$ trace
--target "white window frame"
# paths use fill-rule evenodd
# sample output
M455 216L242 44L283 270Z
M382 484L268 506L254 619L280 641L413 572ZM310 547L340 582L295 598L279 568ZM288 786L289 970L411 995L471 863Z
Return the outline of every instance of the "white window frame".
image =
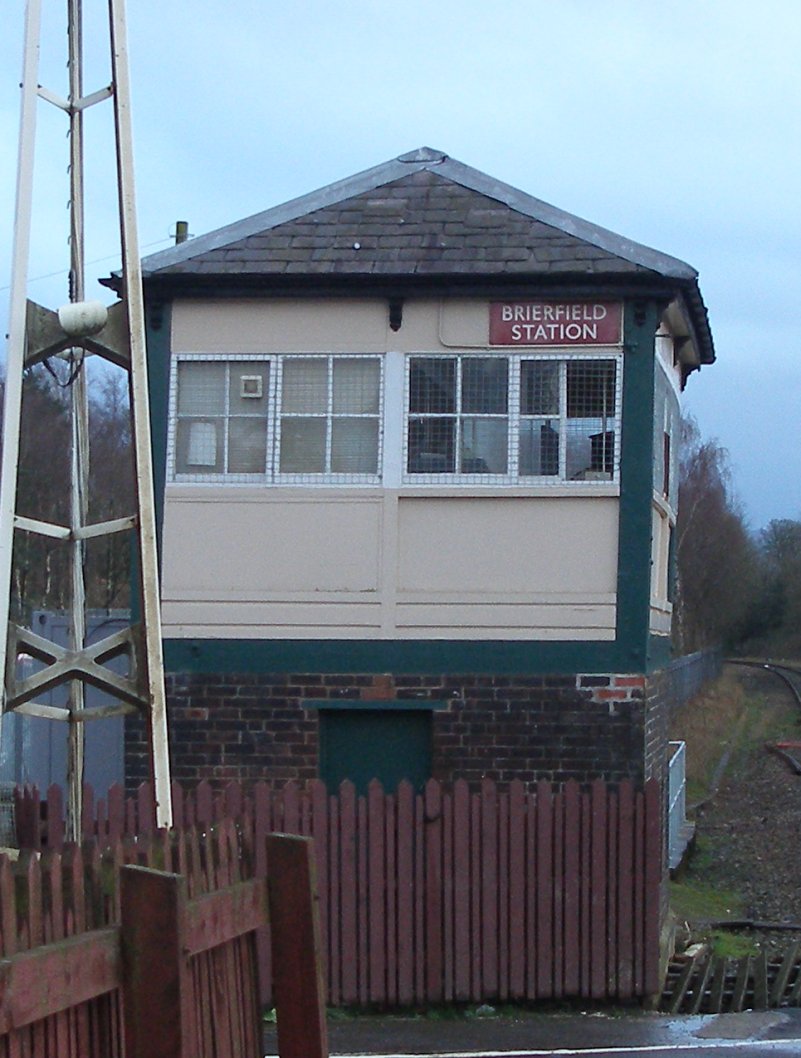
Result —
M464 349L373 352L209 353L187 352L175 354L171 363L167 441L167 481L177 484L296 486L310 487L331 486L357 488L361 486L408 487L454 486L463 488L502 487L565 489L577 485L595 487L619 485L624 357L620 350L611 348L570 352L563 350L520 350L499 352L485 349ZM376 419L378 431L377 473L373 474L283 473L279 471L281 419L281 381L283 365L288 359L324 359L329 364L338 359L371 359L379 362L379 412L352 416ZM177 473L176 450L179 363L198 362L262 362L270 364L266 409L267 422L266 464L264 473ZM454 413L430 414L432 418L455 418L457 425L455 444L459 445L459 425L464 417L505 419L508 423L506 474L456 472L416 474L408 472L409 419L422 416L409 413L409 378L412 359L457 359L457 409ZM564 440L567 418L566 379L568 361L592 362L601 360L616 362L615 414L610 421L616 434L612 477L571 481L565 477L567 450ZM502 356L509 363L507 414L461 412L461 363L467 358L488 359ZM520 422L541 418L559 422L560 475L521 475L519 471ZM531 360L560 363L560 408L558 416L524 416L520 414L521 362ZM333 370L329 368L326 419L327 453L330 449L331 424L334 418L332 399ZM225 418L230 417L227 392Z
M382 479L384 402L384 378L383 357L378 354L362 353L297 353L281 355L278 359L276 375L276 401L274 425L272 431L275 441L273 468L273 480L275 484L309 485L321 484L380 484ZM332 434L334 420L340 418L366 419L377 421L377 457L375 473L337 473L326 470L319 472L281 472L280 467L281 432L284 418L325 418L326 428L325 465L330 466ZM333 407L333 362L343 360L370 360L379 362L379 395L377 412L341 415L336 414ZM327 396L327 406L325 413L284 413L280 406L280 398L284 364L288 361L315 360L326 362Z
M384 452L385 387L383 355L375 353L273 353L269 354L247 353L203 353L185 352L173 356L170 373L167 448L168 481L178 484L272 485L292 485L315 486L323 485L374 486L381 483ZM377 469L375 474L345 473L280 473L281 392L280 383L284 362L301 359L325 360L328 366L328 400L326 412L326 463L329 459L332 424L337 415L333 411L333 361L346 359L373 360L379 363L379 399L377 412L342 416L346 418L368 418L377 422ZM178 417L178 382L179 364L189 362L201 362L229 364L239 362L269 363L268 389L265 414L267 418L265 468L263 473L220 472L198 473L178 472L176 462L176 449ZM229 420L231 416L229 401L230 375L226 372L225 410L220 417Z
M619 484L622 410L623 353L615 349L569 353L564 351L552 352L537 350L498 354L483 350L418 351L406 354L403 407L403 448L402 481L404 485L424 486L429 485L504 485L561 488L578 484L594 487ZM506 415L474 413L475 417L505 419L508 423L507 446L507 472L503 474L462 472L414 473L408 471L409 449L409 424L411 419L428 418L455 419L456 425L454 446L459 451L461 419L474 414L461 412L461 363L468 358L487 359L493 357L504 358L508 363L508 398ZM576 480L566 478L567 457L566 426L572 419L567 414L567 363L572 362L594 362L614 361L616 365L615 378L615 414L609 418L616 437L611 477ZM455 411L450 413L419 413L410 411L410 385L411 363L413 359L457 359ZM522 422L547 418L559 422L559 475L521 475L519 471L520 429ZM560 366L559 383L559 413L552 416L522 415L520 409L521 364L525 361L557 362Z
M198 484L227 482L241 484L264 483L269 477L269 470L273 462L273 438L270 424L274 415L276 370L274 356L251 353L221 354L181 353L175 356L171 365L167 449L167 463L169 470L169 478L172 482ZM266 436L265 471L258 473L228 472L189 473L177 471L178 388L179 363L228 363L255 362L269 364L266 410L267 423ZM218 417L226 419L226 425L232 416L230 410L230 373L226 371L225 394L225 411ZM228 428L224 434L228 437Z

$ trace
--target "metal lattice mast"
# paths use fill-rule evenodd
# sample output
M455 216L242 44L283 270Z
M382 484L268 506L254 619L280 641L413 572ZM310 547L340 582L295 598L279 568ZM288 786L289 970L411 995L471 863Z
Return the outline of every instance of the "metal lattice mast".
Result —
M169 767L159 601L153 478L150 439L143 300L136 223L124 0L109 0L109 36L112 83L88 95L83 95L81 0L68 0L69 97L65 99L37 84L42 0L27 0L16 212L3 430L2 480L0 484L0 614L6 614L8 634L0 637L0 670L3 674L3 709L69 723L68 820L71 837L78 837L80 828L84 722L123 712L141 711L148 723L157 824L171 826ZM19 454L23 370L51 358L68 359L71 379L71 466L69 526L24 517L17 512L17 465ZM30 301L27 294L37 102L39 97L67 114L70 138L70 302L56 313ZM88 518L89 433L87 386L83 361L94 354L129 372L137 508L130 516L90 525ZM98 303L85 301L83 115L88 108L107 99L113 100L122 270L119 301L107 310ZM70 553L71 617L70 643L66 649L12 622L13 537L21 531L64 541ZM139 583L139 623L87 647L86 638L85 542L90 539L128 531L135 535ZM36 697L62 684L69 689L68 705L64 709L36 702ZM84 693L88 683L115 699L115 704L87 710ZM33 675L20 680L17 661L22 653L33 657L43 667ZM128 658L128 675L120 676L106 665L122 655Z

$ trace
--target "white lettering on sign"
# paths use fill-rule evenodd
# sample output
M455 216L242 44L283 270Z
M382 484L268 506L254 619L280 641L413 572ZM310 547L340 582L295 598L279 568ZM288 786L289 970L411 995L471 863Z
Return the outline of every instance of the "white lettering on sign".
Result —
M615 345L622 343L622 306L621 302L582 300L568 301L546 300L491 302L489 316L489 340L491 345L587 345Z
M598 324L586 323L555 323L521 324L516 323L511 326L511 334L513 341L534 342L542 341L557 344L580 341L595 341L598 337Z
M596 321L605 319L608 314L608 307L603 304L568 304L530 303L526 304L503 304L501 317L504 322L516 321L584 321L589 320Z

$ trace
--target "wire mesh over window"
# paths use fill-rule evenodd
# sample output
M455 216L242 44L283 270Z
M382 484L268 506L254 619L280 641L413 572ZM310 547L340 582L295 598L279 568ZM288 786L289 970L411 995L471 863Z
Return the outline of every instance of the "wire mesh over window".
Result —
M611 480L614 474L616 398L616 365L614 361L575 361L566 363L566 477L570 480Z
M504 358L435 358L413 357L409 366L409 412L407 442L407 471L412 475L453 474L483 476L507 474L508 461L508 361Z
M171 438L173 471L177 480L210 481L310 481L361 482L378 480L379 471L382 403L380 356L287 355L259 359L188 356L178 361L175 373Z
M406 472L409 481L442 480L442 475L455 475L461 481L607 481L615 478L619 425L619 371L617 359L455 355L409 358Z
M338 479L377 477L379 470L381 391L381 364L377 357L285 357L281 364L279 474L299 477L330 475Z
M175 448L175 469L177 474L200 478L221 475L264 475L267 466L269 361L183 361L178 364Z
M482 353L427 354L406 356L406 407L400 406L401 393L395 394L386 412L393 437L403 414L403 481L409 484L455 483L489 485L605 481L617 480L622 356L552 356L538 351L503 355ZM376 354L274 354L267 356L182 354L175 365L169 439L172 472L176 481L294 484L379 484L383 475L383 357ZM664 449L662 474L672 489L674 449ZM396 453L387 453L389 468L395 463Z

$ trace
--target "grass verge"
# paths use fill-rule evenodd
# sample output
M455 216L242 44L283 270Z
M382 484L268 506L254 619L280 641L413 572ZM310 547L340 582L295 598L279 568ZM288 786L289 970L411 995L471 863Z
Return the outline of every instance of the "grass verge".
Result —
M798 737L798 711L788 692L785 707L777 679L778 703L772 694L769 708L764 696L747 677L748 670L728 669L723 676L679 713L672 727L671 737L683 739L687 746L687 800L690 805L700 803L712 796L724 773L736 776L744 761L748 750L767 741ZM711 929L704 924L744 917L746 899L731 886L730 879L721 876L720 856L714 855L718 838L703 834L703 818L693 849L681 874L670 886L670 905L679 922L688 924L690 941L706 941L715 954L736 958L755 953L759 948L752 935Z

